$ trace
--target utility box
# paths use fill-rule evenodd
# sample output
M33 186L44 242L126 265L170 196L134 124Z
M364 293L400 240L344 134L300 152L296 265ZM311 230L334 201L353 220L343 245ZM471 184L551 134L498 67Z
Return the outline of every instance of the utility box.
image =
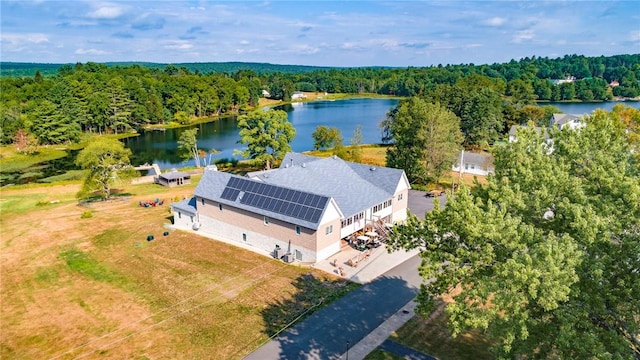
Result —
M294 257L293 254L289 253L286 253L283 258L284 262L288 263L292 263L294 261Z
M282 259L286 252L285 250L279 247L276 247L275 251L274 249L274 258L278 259Z

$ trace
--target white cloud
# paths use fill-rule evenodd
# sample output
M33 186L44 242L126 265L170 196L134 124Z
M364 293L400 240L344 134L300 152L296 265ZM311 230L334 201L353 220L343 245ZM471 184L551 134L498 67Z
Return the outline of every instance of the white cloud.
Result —
M49 39L47 35L43 34L35 33L18 34L14 33L0 33L0 43L2 52L22 52L29 49L34 47L33 43L34 44L45 44L49 43Z
M245 40L241 40L240 43L242 45L249 45L250 43L249 41Z
M526 29L528 30L517 31L515 35L512 38L512 42L515 43L520 43L526 40L532 40L535 36L534 31L530 29Z
M259 53L260 51L260 50L256 48L252 48L250 49L235 49L235 53L238 54L248 54Z
M49 38L46 34L34 33L17 34L13 33L0 33L0 38L4 44L5 43L14 44L27 42L30 43L44 43L49 42Z
M166 49L177 50L187 50L193 48L193 44L190 43L185 41L171 41L164 45L165 50Z
M629 40L635 42L636 42L640 41L640 30L636 31L633 31L629 33Z
M296 45L291 48L291 52L299 54L308 55L314 54L319 52L319 48L304 44L305 45Z
M80 55L104 55L108 53L104 51L96 49L86 49L80 48L74 51L76 52L73 53Z
M87 17L98 19L112 19L120 17L124 12L123 8L114 4L101 4L97 9L91 12L87 13Z
M506 21L506 19L505 18L497 17L491 17L493 18L486 19L484 22L485 25L491 26L495 26L495 27L503 25Z

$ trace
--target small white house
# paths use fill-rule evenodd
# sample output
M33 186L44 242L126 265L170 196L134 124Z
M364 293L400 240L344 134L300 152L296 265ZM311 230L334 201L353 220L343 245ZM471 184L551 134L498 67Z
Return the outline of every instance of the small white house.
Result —
M262 92L262 96L265 98L269 98L271 96L269 92L268 91L263 89Z
M306 95L303 93L299 91L296 91L292 94L291 99L294 100L298 100L306 98Z
M581 128L585 126L584 117L587 114L560 114L556 113L551 116L550 122L550 127L556 126L560 129L568 128L573 129Z
M452 171L477 175L484 176L494 172L493 157L488 154L473 153L462 150L459 154L456 163L452 166Z

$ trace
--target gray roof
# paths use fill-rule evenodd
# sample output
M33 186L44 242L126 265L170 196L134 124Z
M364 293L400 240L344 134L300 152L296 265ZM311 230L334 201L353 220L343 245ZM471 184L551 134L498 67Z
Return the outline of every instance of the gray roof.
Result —
M538 127L533 127L518 125L512 125L509 132L509 136L516 136L517 130L521 128L533 128L536 132L538 135L543 134L545 140L549 138L549 136L548 132L546 128Z
M464 152L463 157L463 162L467 164L474 164L489 167L493 167L493 156L489 154L484 154L469 152ZM457 159L456 164L459 164L460 160L460 152Z
M197 213L196 199L195 198L191 198L191 199L184 200L170 204L173 208L189 214L194 215Z
M158 176L169 180L171 180L181 178L190 178L191 175L188 173L176 171L172 171L164 173L163 173Z
M222 197L222 194L226 187L230 179L234 177L258 183L262 182L258 180L254 180L223 172L209 170L204 172L202 177L198 185L194 191L194 195L200 197L215 201L226 205L231 206L275 219L302 226L306 228L317 229L320 224L304 220L294 217L284 215L280 213L242 203L239 197L233 200L229 200ZM278 184L273 184L280 188L291 190L298 190L305 192L303 189L296 189L284 186L278 186ZM323 195L316 192L307 191L316 195ZM326 211L326 207L331 203L327 202L323 211Z
M287 153L278 171L259 174L253 177L267 183L328 196L334 199L344 216L348 218L362 211L392 198L399 183L405 176L403 170L347 162L335 156L327 158L319 158L297 153Z
M556 125L559 127L561 127L567 123L572 122L570 121L578 120L584 117L587 114L564 114L554 113L552 116L550 123L551 126Z

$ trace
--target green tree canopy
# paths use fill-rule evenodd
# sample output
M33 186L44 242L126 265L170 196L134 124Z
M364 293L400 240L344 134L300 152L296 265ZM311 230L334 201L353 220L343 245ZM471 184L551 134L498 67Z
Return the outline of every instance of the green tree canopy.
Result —
M124 147L123 143L114 139L100 137L93 140L79 153L76 159L76 164L82 168L87 170L87 174L84 180L83 187L77 195L79 199L85 197L97 190L100 194L101 198L106 199L110 198L112 186L120 179L128 178L132 173L132 169L129 158L131 151Z
M423 99L415 97L400 102L397 107L388 114L383 126L387 128L393 140L393 146L387 150L386 160L387 166L403 169L411 182L423 183L436 180L441 176L443 172L451 168L463 140L460 128L460 120L455 114L438 104L430 103Z
M488 184L478 186L472 191L465 187L454 197L449 198L444 208L426 214L424 222L411 215L406 225L395 228L390 243L393 248L419 248L424 260L420 270L425 279L434 279L423 285L419 298L421 312L427 312L440 295L460 290L446 310L455 335L469 328L485 329L494 342L499 357L582 359L590 358L629 359L640 356L640 182L638 164L634 161L623 121L615 114L598 111L587 120L585 129L551 131L552 146L532 129L520 130L517 141L495 149L495 175L488 178Z
M316 150L333 148L338 144L342 142L342 137L341 133L339 129L335 127L330 128L323 125L321 125L316 127L315 131L311 134L314 140L314 149Z
M294 126L288 121L287 112L280 110L271 110L265 111L256 111L238 117L239 134L241 138L239 142L247 145L247 149L241 152L244 157L258 161L264 164L266 169L270 169L274 160L282 159L287 152L291 151L290 144L294 137L296 132Z
M197 134L198 128L194 128L192 129L188 129L181 132L178 142L178 150L183 160L186 161L192 158L194 159L196 167L200 168L200 156L197 145Z

